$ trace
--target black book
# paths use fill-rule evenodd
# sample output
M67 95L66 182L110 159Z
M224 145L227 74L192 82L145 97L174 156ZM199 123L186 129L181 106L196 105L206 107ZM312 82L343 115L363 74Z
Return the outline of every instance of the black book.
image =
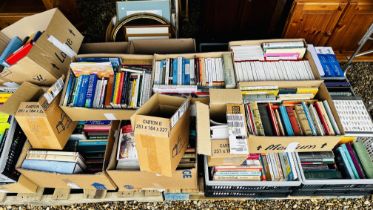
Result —
M342 156L339 151L340 150L335 150L336 155L335 153L337 167L338 169L341 173L344 178L353 179L349 174L348 171L347 167L348 167L344 162Z
M258 107L260 115L261 120L263 125L265 136L273 136L274 134L272 125L267 108L267 104L258 104Z
M0 157L3 151L6 139L6 138L8 134L9 129L7 129L9 128L5 129L4 134L2 137L0 145Z

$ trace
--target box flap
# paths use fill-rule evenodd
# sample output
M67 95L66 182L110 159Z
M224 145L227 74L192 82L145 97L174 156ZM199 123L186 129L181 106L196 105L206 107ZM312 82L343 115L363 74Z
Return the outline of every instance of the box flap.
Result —
M197 137L197 153L210 156L211 154L211 147L210 128L210 118L209 113L210 111L208 105L204 104L200 102L196 102L196 109L197 115L196 119Z
M12 94L8 100L0 107L0 112L6 113L12 115L13 115L17 112L18 108L22 102L27 102L32 100L36 100L44 93L43 89L36 85L34 85L28 82L24 82L17 90L14 94Z
M212 113L221 113L226 112L226 104L231 103L237 104L241 104L244 102L243 101L240 89L211 89L209 90L210 98L210 109Z
M84 43L82 44L78 54L92 54L99 53L118 54L125 54L129 53L129 43L127 42L103 42L101 43Z
M196 52L195 41L195 40L190 38L188 39L171 39L149 40L134 40L129 43L129 53L132 54L150 54L152 55L156 53L164 54L173 53L192 53Z
M0 190L9 191L7 192L16 193L35 193L38 187L36 184L27 178L25 176L21 175L16 183L7 184L3 185L0 185Z

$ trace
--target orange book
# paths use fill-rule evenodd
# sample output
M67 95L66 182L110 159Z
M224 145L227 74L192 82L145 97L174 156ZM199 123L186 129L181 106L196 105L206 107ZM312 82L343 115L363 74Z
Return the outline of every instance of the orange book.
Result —
M301 131L296 118L295 115L295 113L292 107L286 107L287 112L289 117L290 122L293 129L294 133L295 136L299 136L301 135Z
M111 106L110 104L113 93L114 77L112 74L108 79L108 83L106 91L106 97L105 95L104 105L106 108L110 108Z

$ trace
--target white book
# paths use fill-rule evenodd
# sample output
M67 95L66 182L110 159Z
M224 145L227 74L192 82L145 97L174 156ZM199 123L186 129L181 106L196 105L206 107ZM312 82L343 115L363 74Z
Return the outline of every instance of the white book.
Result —
M309 61L303 61L303 63L306 68L308 72L310 77L309 78L310 80L314 80L315 78L313 72L309 63Z
M97 80L96 88L94 97L93 106L94 108L98 108L98 102L100 99L100 97L98 97L101 93L100 88L102 85L102 80Z
M190 83L191 85L195 85L196 83L195 67L194 59L190 59L189 71L190 73Z
M169 77L170 65L170 60L168 57L166 60L166 66L165 79L164 84L168 85L169 81Z
M126 26L128 27L125 27L127 36L128 35L139 34L168 34L169 32L169 27L167 26L161 26L153 27L155 26L147 27L141 27L135 26L137 27Z
M135 108L137 107L137 103L139 95L139 92L142 92L140 91L139 90L140 80L142 75L141 74L137 74L137 79L135 88L133 98L132 96L133 107L131 108Z
M325 132L320 120L313 105L311 104L310 103L309 108L310 114L313 121L315 125L317 133L317 135L322 136L326 135L325 134Z
M216 63L214 58L210 58L210 66L212 74L212 81L218 81L218 77L217 73L218 74L216 66Z
M234 62L234 68L236 76L238 82L242 81L242 80L239 73L240 73L241 63L239 62Z
M182 57L178 57L177 60L177 70L178 74L177 83L178 85L182 85L182 65L183 67L182 62Z
M283 80L281 72L279 68L279 66L278 62L274 62L273 65L275 70L275 74L276 80Z
M185 75L189 75L189 79L190 77L190 63L186 63L184 69L185 67ZM190 80L186 82L189 83L185 85L190 85Z
M299 67L299 62L291 62L293 70L296 72L297 78L299 80L304 80L304 72L303 68Z
M103 79L101 90L99 103L98 107L99 105L99 108L103 108L104 105L105 93L106 88L108 80L105 80Z
M254 72L254 71L251 64L253 62L248 62L246 63L247 69L247 81L255 81L254 74L253 76Z
M325 74L322 66L318 56L315 48L312 44L308 44L307 47L307 49L310 53L314 61L320 75L321 76L325 76Z
M332 125L332 129L333 128L336 135L340 135L341 133L336 122L331 110L327 101L325 101L327 100L323 101L324 107L329 118Z
M245 72L245 62L241 62L240 64L239 62L240 66L239 71L238 72L240 76L240 81L245 81L244 70Z
M267 80L264 70L264 67L263 62L258 62L258 69L260 76L261 80L263 81Z
M241 63L243 64L243 69L242 73L243 81L248 81L250 80L250 76L249 75L251 70L249 66L249 62L245 62Z
M249 63L251 67L251 71L254 79L254 81L258 81L259 79L259 77L257 73L256 66L257 66L256 63L258 62L251 62Z
M286 80L291 80L291 76L289 75L289 71L286 69L285 62L280 61L279 63L281 67L281 71L284 73L285 79Z
M159 75L160 69L161 61L156 61L154 75L154 84L158 84L160 83L159 79Z

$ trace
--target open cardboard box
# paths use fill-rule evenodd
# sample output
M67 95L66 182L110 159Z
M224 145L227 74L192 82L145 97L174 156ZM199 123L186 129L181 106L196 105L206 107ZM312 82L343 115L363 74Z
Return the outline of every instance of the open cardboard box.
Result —
M0 192L9 193L35 193L37 190L38 186L33 182L24 176L22 175L21 174L17 182L8 184L0 185Z
M0 112L6 113L14 116L27 137L34 148L47 149L62 149L66 143L69 137L75 128L77 122L72 122L70 118L65 114L59 106L60 94L49 104L43 95L45 90L43 88L25 81L10 98L0 108Z
M104 162L102 167L102 171L92 174L65 174L49 172L32 170L25 169L21 168L23 162L27 155L27 151L31 149L30 144L25 144L19 159L20 163L17 167L17 170L24 176L41 187L46 188L50 188L65 189L69 188L74 189L104 190L115 190L116 186L110 178L106 172L106 168L108 164L112 151L113 143L114 139L110 138L109 137L107 146L105 151Z
M247 159L247 155L230 154L229 143L229 139L211 139L210 128L210 119L214 120L219 119L225 118L227 109L227 103L238 104L243 104L241 92L237 89L210 89L210 104L208 105L200 102L196 102L197 122L197 140L198 138L197 150L198 154L202 154L207 156L209 166L224 165L241 165L243 161Z
M189 140L190 106L190 97L186 98L159 94L154 94L131 118L131 123L134 129L135 142L141 171L146 171L160 174L160 175L172 177L173 173L176 169L188 145Z
M237 41L233 41L229 42L229 49L231 50L232 45L233 46L250 45L261 45L262 43L269 42L277 42L296 41L300 41L305 43L306 48L306 52L304 56L304 59L309 61L310 66L313 74L315 78L315 80L320 80L321 78L321 77L318 70L314 60L310 52L308 51L305 39L269 39L265 40L253 40Z
M21 39L30 36L38 31L44 32L34 45L29 53L15 64L1 72L0 76L4 82L8 81L12 81L17 83L21 83L25 81L40 85L51 85L60 77L65 74L72 59L48 40L48 36L54 36L58 41L69 46L73 51L78 52L80 46L83 40L83 36L79 32L58 9L52 9L47 11L26 17L3 29L0 33L0 52L4 50L11 38L17 36Z
M129 119L137 110L131 109L99 109L93 108L77 107L63 106L63 100L60 101L60 106L70 118L74 121L102 120L122 120ZM153 56L149 55L141 55L119 54L84 54L77 57L120 57L123 64L134 65L152 65ZM66 89L68 84L66 82L62 94L62 98L64 98L66 93ZM66 81L69 81L70 74L67 75Z
M154 190L167 191L198 190L198 183L197 162L194 168L188 169L177 170L173 172L171 177L165 176L161 176L155 173L137 170L116 170L117 162L117 156L120 124L118 120L113 123L111 134L109 138L115 139L113 148L109 163L107 168L107 172L111 178L118 187L118 191L135 190L141 190L145 189Z
M334 147L342 138L344 133L342 127L339 117L337 113L333 102L329 94L325 85L322 80L310 80L308 81L272 81L250 82L242 82L239 84L246 87L249 86L277 86L281 88L314 87L318 87L319 91L315 97L315 99L323 100L327 100L333 115L340 130L343 135L337 136L263 136L249 135L249 152L254 153L284 152L289 145L295 146L295 151L298 152L329 151L331 151Z

